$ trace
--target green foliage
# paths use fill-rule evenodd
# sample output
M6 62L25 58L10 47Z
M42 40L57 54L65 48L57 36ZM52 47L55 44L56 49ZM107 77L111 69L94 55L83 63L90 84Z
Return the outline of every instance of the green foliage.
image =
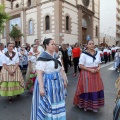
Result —
M10 33L9 34L10 37L15 40L19 39L22 35L23 36L23 34L22 34L20 28L19 30L18 25L12 25L12 29Z
M4 25L10 18L9 13L8 15L5 11L5 6L4 5L0 5L0 33L1 35L3 31L5 26Z

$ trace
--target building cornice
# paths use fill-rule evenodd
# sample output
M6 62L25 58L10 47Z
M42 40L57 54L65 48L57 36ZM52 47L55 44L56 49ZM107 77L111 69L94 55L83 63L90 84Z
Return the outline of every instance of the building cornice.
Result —
M57 1L55 0L49 0L51 1L47 1L42 3L37 3L37 5L30 7L22 7L24 6L14 9L13 9L9 12L7 13L11 15L9 16L13 16L20 13L20 12L24 10L24 11L35 8L38 6L42 6L40 5L45 4L47 3ZM78 9L80 9L84 12L90 15L90 16L94 16L95 13L92 11L81 5L78 5L76 6L64 0L59 0L66 3Z
M95 13L92 11L81 5L77 5L78 9L80 9L84 12L92 16L94 16Z
M14 16L21 13L21 11L26 10L26 7L18 7L20 8L13 9L7 13L11 15L9 16Z

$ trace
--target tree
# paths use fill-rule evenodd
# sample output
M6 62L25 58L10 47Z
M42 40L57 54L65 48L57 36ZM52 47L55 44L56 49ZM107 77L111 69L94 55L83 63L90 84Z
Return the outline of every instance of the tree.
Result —
M16 40L20 39L21 35L22 36L24 35L22 34L20 29L19 28L17 24L16 25L12 25L12 29L10 33L9 32L9 36L14 40Z
M0 33L1 35L4 29L5 25L5 24L10 18L9 13L8 15L5 11L5 6L4 5L0 5Z

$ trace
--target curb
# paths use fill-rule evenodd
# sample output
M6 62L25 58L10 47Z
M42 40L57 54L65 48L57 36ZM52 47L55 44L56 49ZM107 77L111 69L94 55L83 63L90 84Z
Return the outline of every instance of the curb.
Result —
M108 66L114 63L115 62L110 62L110 63L103 65L101 65L101 68L107 67Z

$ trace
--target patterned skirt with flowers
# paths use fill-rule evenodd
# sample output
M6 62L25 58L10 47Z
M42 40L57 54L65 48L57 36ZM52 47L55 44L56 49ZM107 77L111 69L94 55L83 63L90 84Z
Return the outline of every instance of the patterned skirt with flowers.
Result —
M37 77L36 71L33 71L29 73L26 84L26 89L30 91L31 92L33 92L35 80L36 80L36 75ZM27 74L28 74L28 73L27 72Z

